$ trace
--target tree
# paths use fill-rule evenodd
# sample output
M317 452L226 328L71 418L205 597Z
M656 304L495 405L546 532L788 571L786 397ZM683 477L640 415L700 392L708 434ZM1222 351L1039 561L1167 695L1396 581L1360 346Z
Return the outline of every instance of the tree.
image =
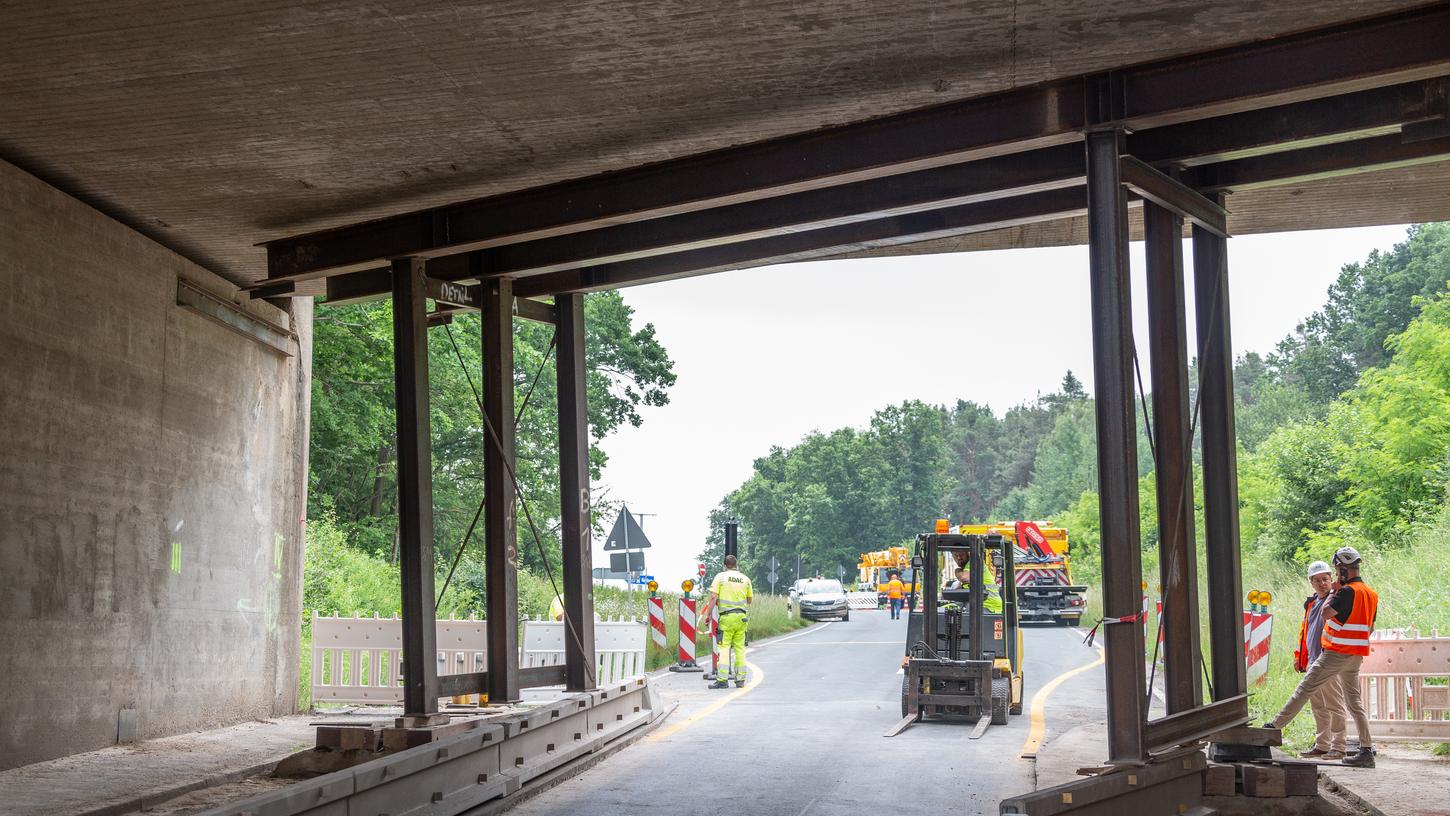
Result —
M352 545L392 560L396 515L391 306L388 300L320 309L314 332L313 424L310 460L309 513L313 518L330 511ZM482 462L485 446L493 444L481 418L477 395L481 382L481 330L478 317L464 315L445 328L429 331L428 350L434 477L435 548L440 561L451 562L477 513L482 493ZM606 458L596 443L625 423L640 424L640 405L664 405L675 379L670 359L649 325L635 330L632 311L617 292L591 294L585 299L588 406L592 444L589 455L592 476L597 479ZM556 382L552 327L516 320L514 330L516 409L519 413L516 474L530 514L520 513L520 563L542 569L545 559L557 565L558 479ZM481 581L481 568L460 571ZM470 546L471 559L481 559L481 548ZM541 547L534 542L533 529L539 532Z
M1336 282L1329 288L1326 305L1299 325L1294 334L1282 341L1270 361L1284 382L1303 389L1316 404L1326 404L1355 385L1360 373L1389 361L1386 339L1405 330L1418 311L1415 298L1432 297L1443 291L1450 276L1450 222L1411 226L1407 239L1388 252L1373 251L1364 263L1345 264Z

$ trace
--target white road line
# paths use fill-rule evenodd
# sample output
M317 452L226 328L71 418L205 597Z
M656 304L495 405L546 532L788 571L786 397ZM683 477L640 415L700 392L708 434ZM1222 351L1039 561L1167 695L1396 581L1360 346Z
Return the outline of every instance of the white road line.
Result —
M817 626L813 626L800 632L782 637L771 639L758 645L750 645L750 650L761 649L799 637L817 632L829 626L832 622L823 622Z

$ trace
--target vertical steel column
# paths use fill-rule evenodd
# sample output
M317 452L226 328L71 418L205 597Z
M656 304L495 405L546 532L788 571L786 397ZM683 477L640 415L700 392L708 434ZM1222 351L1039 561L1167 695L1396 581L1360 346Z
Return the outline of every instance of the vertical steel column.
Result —
M513 309L512 280L501 277L481 283L481 295L484 414L493 431L485 441L485 535L488 692L491 703L511 702L519 699L516 502L512 474L515 463L515 448L512 313Z
M585 345L584 298L583 294L564 294L555 297L558 356L557 366L561 507L562 573L566 628L565 652L566 686L569 691L585 691L597 686L593 666L595 650L590 493Z
M400 259L392 262L393 331L397 452L397 476L402 616L402 632L405 717L426 717L438 712L439 685L435 655L434 564L433 522L425 263L422 259Z
M1118 130L1090 131L1086 136L1090 273L1102 555L1104 617L1111 619L1139 614L1141 571L1132 362L1133 346L1126 199L1120 175L1122 132ZM1144 759L1143 732L1146 716L1144 655L1142 629L1134 623L1104 625L1109 762L1135 762Z
M1200 415L1206 560L1213 700L1220 700L1247 692L1241 599L1242 591L1239 533L1236 446L1232 374L1233 358L1231 341L1226 239L1195 225L1192 233L1200 389Z
M1144 211L1151 360L1152 407L1156 455L1155 473L1160 554L1160 580L1162 588L1166 711L1171 714L1187 710L1203 703L1200 675L1198 606L1194 525L1192 437L1190 415L1182 244L1182 219L1172 211L1145 200Z

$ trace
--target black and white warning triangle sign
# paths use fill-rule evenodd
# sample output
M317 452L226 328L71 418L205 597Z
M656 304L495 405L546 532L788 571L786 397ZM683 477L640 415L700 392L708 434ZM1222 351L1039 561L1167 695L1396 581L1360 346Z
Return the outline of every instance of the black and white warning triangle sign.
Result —
M634 516L628 511L627 507L623 507L603 547L604 551L616 551L645 549L652 546Z

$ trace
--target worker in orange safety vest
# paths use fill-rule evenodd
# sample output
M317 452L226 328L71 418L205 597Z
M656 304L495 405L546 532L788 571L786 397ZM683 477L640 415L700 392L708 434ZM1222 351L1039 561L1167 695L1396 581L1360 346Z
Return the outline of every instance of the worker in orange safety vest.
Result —
M905 588L897 573L891 572L889 581L883 587L887 597L890 613L890 618L894 620L900 618Z
M1353 547L1344 547L1335 552L1332 562L1338 577L1324 614L1324 630L1321 640L1322 651L1309 667L1307 673L1283 708L1265 727L1280 729L1286 726L1320 688L1331 681L1338 681L1342 686L1349 715L1354 719L1359 739L1359 748L1341 761L1346 765L1373 768L1375 763L1368 721L1361 697L1359 670L1363 658L1369 654L1371 638L1377 613L1378 595L1360 577L1361 556Z

